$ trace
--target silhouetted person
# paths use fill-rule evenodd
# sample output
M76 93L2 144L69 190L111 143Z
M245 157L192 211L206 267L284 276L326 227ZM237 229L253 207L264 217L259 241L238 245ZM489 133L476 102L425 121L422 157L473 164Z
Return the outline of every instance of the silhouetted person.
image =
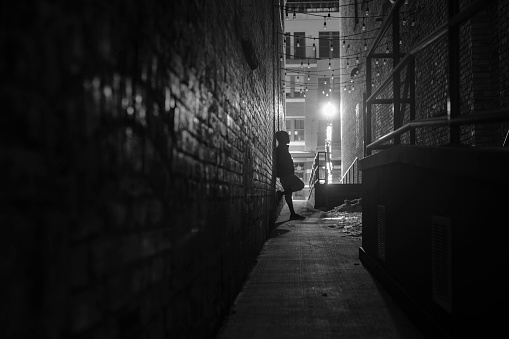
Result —
M278 145L276 149L276 167L277 175L280 179L281 185L283 186L284 192L278 192L278 198L284 195L290 211L290 220L301 220L305 218L295 213L292 200L292 193L304 189L304 182L294 174L294 163L288 149L290 140L288 133L285 131L278 131L275 135Z

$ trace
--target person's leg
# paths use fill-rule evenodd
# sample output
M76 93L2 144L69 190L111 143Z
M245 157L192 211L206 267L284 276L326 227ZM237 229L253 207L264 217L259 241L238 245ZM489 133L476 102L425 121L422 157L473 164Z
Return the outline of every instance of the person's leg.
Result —
M290 211L291 215L295 215L296 214L293 206L292 196L292 192L290 191L285 191L284 193L285 199Z

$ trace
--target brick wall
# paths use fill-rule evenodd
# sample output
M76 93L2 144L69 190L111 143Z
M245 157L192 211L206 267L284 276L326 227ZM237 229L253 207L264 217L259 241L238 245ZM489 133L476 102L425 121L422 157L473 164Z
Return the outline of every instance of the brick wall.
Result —
M507 46L507 3L498 1L463 25L460 30L460 84L461 113L465 114L507 106L508 71ZM350 80L350 69L346 69L346 57L352 65L352 58L358 55L360 60L359 75L354 91L348 94L343 91L342 103L343 145L342 149L343 169L347 169L355 157L362 157L363 151L355 141L359 136L353 126L356 122L356 106L362 103L362 94L365 90L365 56L364 43L370 49L374 38L382 25L382 21L377 21L377 16L386 17L393 5L387 0L374 0L372 1L356 1L354 5L341 7L341 15L350 18L342 20L341 29L341 39L345 38L346 46L350 45L349 50L342 48L342 82ZM416 120L446 115L448 82L447 37L442 37L416 55ZM422 1L416 0L402 5L400 17L401 51L404 53L446 21L448 6L444 1ZM507 125L493 124L482 126L465 126L461 128L461 138L463 143L471 145L499 145L507 130ZM392 105L372 105L372 141L393 130ZM441 145L449 142L448 129L443 127L417 129L416 134L416 143L424 145ZM373 89L377 87L392 68L391 62L388 58L386 66L381 59L378 64L372 63ZM387 45L392 52L392 26L382 39L377 52L384 53ZM408 86L406 72L401 73L401 92L404 98ZM392 89L389 85L378 98L392 98ZM403 123L409 120L409 105L403 105ZM401 136L403 143L409 142L409 132ZM460 1L461 9L468 5L470 1ZM368 7L370 15L364 16ZM365 30L361 30L364 22Z
M211 338L246 277L279 209L273 197L276 183L273 170L274 131L281 128L284 114L278 56L280 17L269 1L114 1L91 2L39 1L30 5L19 2L1 2L0 71L3 105L0 161L2 170L1 213L2 286L0 313L0 338L79 338Z

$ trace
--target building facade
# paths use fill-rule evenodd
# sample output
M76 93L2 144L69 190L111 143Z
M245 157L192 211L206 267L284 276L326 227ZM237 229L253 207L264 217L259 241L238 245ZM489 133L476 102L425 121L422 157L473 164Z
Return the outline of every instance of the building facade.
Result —
M317 152L324 152L326 147L326 139L330 143L333 172L332 181L339 181L341 162L341 131L339 111L340 95L340 52L339 12L338 1L287 1L284 8L285 16L285 22L284 50L282 54L285 91L286 97L286 113L285 126L290 135L290 152L294 160L296 174L303 180L306 185L304 190L293 194L297 198L307 198L309 191L308 183L310 178L313 164ZM323 109L330 104L335 110L328 113Z

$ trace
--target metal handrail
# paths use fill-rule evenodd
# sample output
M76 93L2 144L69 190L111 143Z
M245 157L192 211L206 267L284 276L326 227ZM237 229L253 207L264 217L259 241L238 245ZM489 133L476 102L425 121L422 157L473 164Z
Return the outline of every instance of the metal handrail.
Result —
M365 155L369 155L372 149L381 149L391 146L382 144L393 139L395 144L399 142L401 134L411 130L410 144L415 143L415 129L419 127L446 125L450 126L450 136L452 144L459 143L459 125L475 123L509 120L509 109L505 108L471 115L460 116L458 104L454 102L458 95L457 90L458 64L450 64L449 87L451 104L448 108L446 117L417 120L412 112L412 105L414 105L415 94L410 98L411 110L410 122L402 126L398 126L401 122L396 123L400 118L399 104L408 101L400 97L400 91L395 92L392 99L375 99L391 82L395 82L393 87L399 86L399 75L404 66L410 63L411 67L415 67L415 54L449 32L449 40L458 34L458 26L472 17L494 0L478 0L468 7L459 12L457 0L449 4L449 20L441 25L434 31L423 39L399 60L400 55L398 46L394 44L393 57L396 65L372 94L371 87L367 86L365 102L367 106L366 120L371 120L371 104L378 103L393 103L395 115L394 131L386 134L374 142L371 142L371 121L365 121L366 134L365 139ZM371 82L371 59L378 55L374 52L393 20L397 20L403 0L397 0L388 16L384 22L367 55L367 82ZM449 46L449 60L451 57L451 53L458 52L459 47L456 42ZM399 29L393 29L393 35L399 36ZM414 72L413 68L410 73Z
M495 0L478 0L473 4L465 9L440 26L434 31L426 37L418 44L412 48L412 50L405 54L402 59L392 70L372 94L365 101L370 102L376 98L381 92L391 81L394 73L401 71L406 64L415 56L415 54L447 33L450 27L456 26L467 20L485 6L489 2ZM395 4L374 42L372 47L368 53L366 58L370 58L374 54L375 50L390 24L394 15L393 11L398 10L404 0L400 0Z
M409 122L403 126L381 137L376 141L366 146L367 149L377 149L377 146L382 146L383 143L389 141L395 136L400 135L412 129L422 127L426 127L450 125L460 125L476 123L496 122L500 121L509 120L509 107L500 109L462 116L452 119L445 117L433 118L418 120L414 120Z
M356 157L348 168L345 173L340 180L341 185L342 184L349 183L350 183L350 180L349 180L352 175L351 173L353 173L353 180L352 180L354 183L359 181L359 174L358 161L358 157ZM352 172L352 168L354 171L356 168L356 172Z

